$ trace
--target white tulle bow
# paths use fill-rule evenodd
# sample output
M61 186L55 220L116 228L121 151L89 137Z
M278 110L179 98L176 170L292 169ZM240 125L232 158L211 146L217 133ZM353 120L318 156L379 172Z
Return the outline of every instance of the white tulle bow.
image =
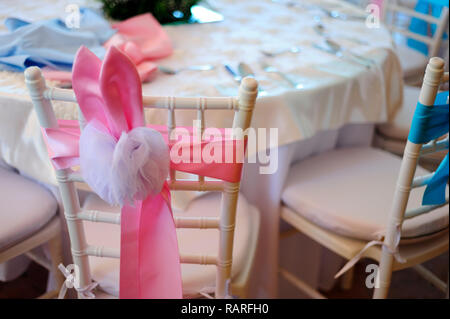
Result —
M127 203L132 203L134 199L143 200L149 195L155 195L160 192L169 172L170 159L169 150L162 136L158 131L145 127L137 127L127 133L123 132L118 141L111 135L103 125L97 122L87 124L82 132L79 143L81 172L86 183L104 200L110 204L122 206Z

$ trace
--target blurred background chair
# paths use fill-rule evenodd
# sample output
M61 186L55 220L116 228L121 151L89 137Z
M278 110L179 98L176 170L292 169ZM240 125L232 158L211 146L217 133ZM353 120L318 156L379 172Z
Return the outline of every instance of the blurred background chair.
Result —
M184 211L173 210L179 245L182 266L183 296L188 297L214 296L218 298L229 297L229 294L243 298L247 296L259 234L260 217L258 210L247 202L243 195L239 194L240 184L217 180L212 181L195 174L196 179L184 180L176 179L176 171L171 171L169 185L173 191L205 191L209 193L194 198ZM96 293L97 298L115 298L119 297L120 243L120 208L111 207L92 192L81 204L75 182L83 182L81 175L69 169L57 171L58 183L62 196L72 249L80 253L73 256L74 262L79 268L79 290L89 286L93 280L99 284ZM201 130L205 129L205 108L208 112L230 110L230 114L234 113L233 127L247 129L250 125L257 93L257 84L254 79L244 78L241 83L238 98L203 98L144 97L145 108L159 107L168 110L168 132L176 128L175 109L190 109L197 112ZM57 121L50 100L77 102L73 91L55 88L47 88L39 68L33 67L25 70L25 76L32 100L42 127L58 128ZM79 292L78 297L83 299L83 294ZM84 123L80 117L80 127Z
M397 0L383 1L383 19L385 23L391 31L397 44L397 52L402 66L404 78L407 83L418 84L430 57L440 56L442 48L442 40L448 27L449 16L448 1L440 0L421 0L415 1ZM414 4L414 9L410 8Z
M402 107L391 122L383 123L376 126L373 143L375 147L392 153L399 156L403 156L403 152L405 148L411 123L420 93L420 88L409 86L404 86L403 103ZM430 169L435 169L447 153L444 151L428 154L420 158L419 163L424 167ZM447 135L440 139L444 139Z
M60 287L64 281L63 276L57 268L58 264L62 262L61 233L60 220L57 214L58 208L57 202L49 190L21 175L13 169L0 165L0 263L4 263L16 257L24 255L47 269L55 278L56 285ZM48 245L50 261L44 255L32 250L44 244ZM44 294L40 298L51 298L57 295L57 289Z
M343 279L350 286L352 275L351 266L362 257L370 258L379 262L382 258L382 290L376 290L375 298L387 298L391 271L412 267L441 290L445 291L448 285L424 268L420 264L448 250L448 226L449 222L448 199L443 205L421 206L425 186L431 173L416 164L422 145L408 142L407 151L403 160L387 152L371 148L343 148L324 153L293 165L282 195L281 218L297 231L301 232L342 257L353 261L347 265L349 270ZM425 105L433 105L439 85L444 73L444 61L439 58L432 58L427 68L419 101ZM314 291L305 283L284 269L280 269L280 274L297 287L313 297L321 297ZM448 140L437 143L433 142L423 148L421 153L427 153L448 147ZM392 258L398 249L401 257L405 262ZM418 176L413 182L415 172ZM446 191L448 197L448 185Z

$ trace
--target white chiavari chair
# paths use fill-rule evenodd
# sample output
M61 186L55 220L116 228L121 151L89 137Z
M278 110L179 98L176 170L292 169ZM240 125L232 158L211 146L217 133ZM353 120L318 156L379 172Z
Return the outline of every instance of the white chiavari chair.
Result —
M183 281L183 296L196 297L203 293L214 293L215 298L224 298L230 294L246 298L248 289L248 282L253 264L259 232L259 212L239 194L240 183L232 183L220 180L207 180L202 176L189 180L177 180L177 172L172 170L168 181L171 191L220 192L221 196L213 193L198 197L191 202L187 210L179 213L174 212L174 217L180 249ZM83 183L81 175L72 169L55 170L65 212L74 264L78 266L79 298L83 288L89 286L93 279L99 283L100 290L97 295L106 298L117 297L119 288L120 230L120 210L110 207L95 195L90 195L81 206L75 183ZM143 96L144 107L149 108L165 109L168 113L167 127L170 132L176 128L175 114L177 110L196 110L201 130L205 129L205 113L219 110L234 113L233 128L247 129L250 125L257 94L257 81L246 77L241 84L238 97L211 97L201 98L163 97ZM77 102L73 90L47 87L39 67L30 67L25 72L25 79L42 128L58 128L58 123L50 100ZM94 241L111 245L116 247L107 247L93 246ZM84 125L83 117L79 111L80 128ZM199 288L212 286L212 290Z
M23 254L48 270L50 274L54 276L56 285L60 286L64 281L57 265L62 262L61 227L57 202L51 193L42 186L31 180L22 176L11 168L3 167L0 162L0 264ZM46 244L50 255L50 261L33 249ZM40 296L40 298L54 298L57 294L58 290L52 290Z
M342 288L347 288L351 285L352 267L360 258L369 258L379 262L380 286L374 293L374 298L386 298L392 272L412 267L442 291L446 290L446 284L426 269L420 264L441 254L448 250L448 197L442 205L422 206L423 191L432 173L416 165L419 157L428 154L448 148L448 139L440 141L433 141L424 146L408 142L403 160L389 153L370 148L351 147L334 150L302 161L292 166L282 197L281 218L297 231L301 232L337 254L350 261L343 270L348 269L341 281ZM448 74L444 75L444 60L433 57L427 67L419 99L423 105L433 105L441 80L448 80ZM285 269L280 269L281 275L294 285L315 298L320 295L304 282ZM282 236L290 235L292 231L288 229ZM446 191L448 196L448 185Z
M383 1L383 11L382 15L385 23L394 35L399 35L416 40L428 46L428 54L427 56L414 49L409 47L405 44L398 44L396 49L403 71L404 78L414 83L423 73L430 57L439 56L439 51L441 47L443 35L448 26L449 16L449 11L448 7L443 7L440 18L435 17L430 14L425 14L415 11L403 1L395 0ZM398 25L397 21L399 16L406 16L410 18L417 18L432 24L436 24L436 29L434 33L426 36L414 33Z

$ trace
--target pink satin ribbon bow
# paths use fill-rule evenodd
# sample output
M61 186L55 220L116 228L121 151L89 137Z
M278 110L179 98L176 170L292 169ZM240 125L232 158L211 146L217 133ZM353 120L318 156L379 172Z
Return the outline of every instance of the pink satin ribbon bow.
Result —
M89 135L90 140L85 143L88 127L100 127L101 134L94 138L109 138L114 152L124 138L129 138L138 130L145 130L141 85L138 73L132 61L118 49L110 47L103 62L86 48L82 47L77 53L73 70L73 87L78 103L87 123L86 127L81 135L77 121L60 120L58 129L45 129L43 133L50 157L55 168L60 169L67 168L81 163L82 174L85 168L96 174L88 164L83 164L83 152L97 149L97 141ZM122 206L121 219L120 298L182 298L181 271L176 232L170 204L170 191L164 176L162 186L158 193L147 192L144 198L136 198L138 193L128 194L134 196L132 203L125 201ZM198 162L189 161L178 163L170 162L170 166L177 170L225 180L231 182L237 182L241 179L242 162L222 163L206 163L202 160ZM209 143L220 143L223 154L230 152L236 153L241 142L228 138L221 129L222 137L211 141L194 142L192 128L189 128L189 138L187 142L191 151L197 147L201 150ZM168 150L181 141L168 142L167 128L161 126L147 126L147 131L161 136L161 142ZM118 154L122 160L137 150L130 149L130 154ZM83 144L94 143L86 148ZM147 172L155 172L154 167ZM98 152L99 157L104 155Z

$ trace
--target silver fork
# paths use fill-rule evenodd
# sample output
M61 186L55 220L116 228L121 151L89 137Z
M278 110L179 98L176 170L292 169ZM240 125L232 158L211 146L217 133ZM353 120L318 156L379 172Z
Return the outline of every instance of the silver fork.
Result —
M299 86L299 84L294 81L287 76L287 74L286 74L274 67L269 65L264 61L262 61L261 60L260 65L265 72L271 73L275 73L279 75L281 77L287 82L294 88L298 88Z

